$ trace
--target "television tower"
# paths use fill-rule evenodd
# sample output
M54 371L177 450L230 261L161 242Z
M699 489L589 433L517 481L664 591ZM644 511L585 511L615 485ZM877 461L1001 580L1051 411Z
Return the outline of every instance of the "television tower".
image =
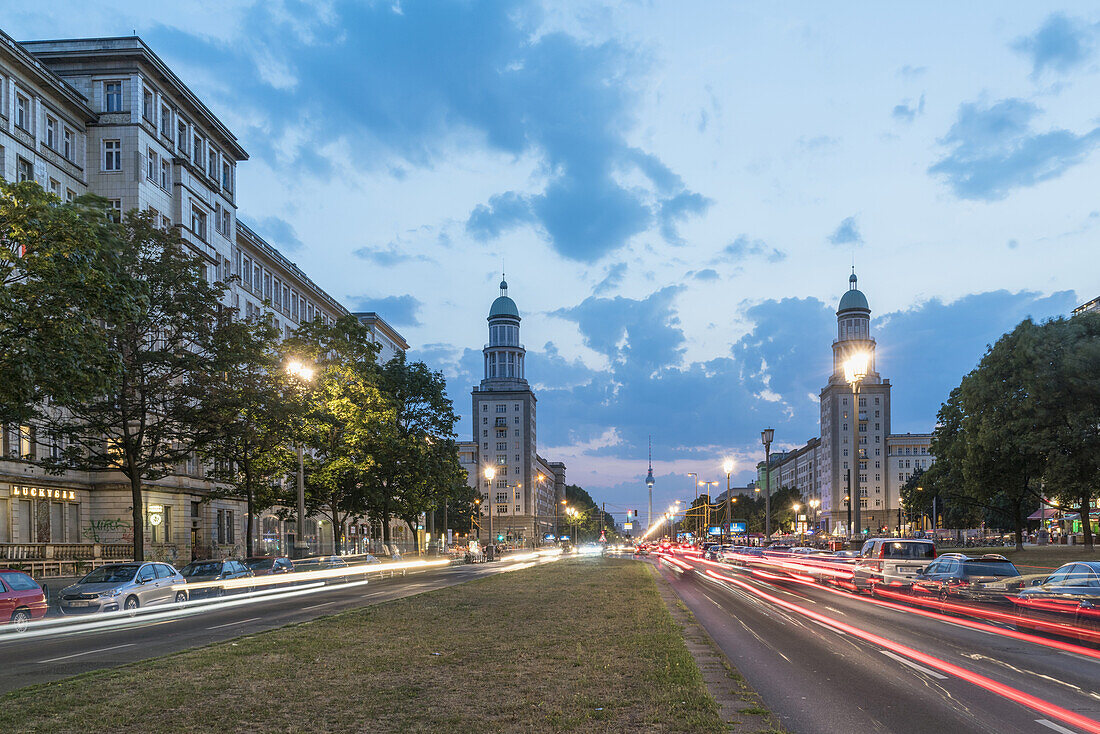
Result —
M650 435L649 440L649 470L645 482L648 489L648 504L647 531L652 525L652 509L653 511L652 497L653 487L655 483L652 466L652 441Z

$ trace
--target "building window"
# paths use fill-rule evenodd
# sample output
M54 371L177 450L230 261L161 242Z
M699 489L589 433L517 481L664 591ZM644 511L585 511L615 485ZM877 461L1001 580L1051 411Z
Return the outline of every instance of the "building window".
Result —
M54 118L47 116L46 119L46 142L47 146L54 150L58 150L58 121Z
M498 404L496 407L496 412L499 413L505 413L506 411L506 405L504 404Z
M49 182L49 191L60 198L61 194L61 185L59 181L50 177Z
M75 191L71 189L66 189L66 202L70 203L75 201L76 195Z
M62 151L64 157L69 160L72 160L74 156L73 141L73 132L66 127L63 132Z
M33 179L33 167L31 163L20 156L17 160L17 182L32 181Z
M121 144L119 140L103 140L103 171L110 172L114 172L121 171Z
M182 120L177 123L177 145L178 151L181 156L186 157L188 149L187 146L187 124Z
M28 98L16 93L16 110L15 121L17 126L25 131L29 132L30 128L30 102Z
M496 462L498 466L503 466L507 464L507 459L506 455L498 455L496 458Z
M223 162L222 167L222 188L226 191L231 193L233 189L232 182L232 166L227 162Z
M122 111L122 81L109 81L104 83L105 107L106 112L118 112Z
M156 185L159 179L159 165L158 156L154 150L150 148L147 151L147 178Z
M109 207L107 215L110 220L116 223L121 222L121 216L122 210L121 199L110 199L108 201Z
M210 149L208 156L208 174L210 178L216 181L218 173L218 159L216 150Z
M170 166L170 162L166 159L161 161L160 166L160 185L163 190L169 190L171 181Z
M193 201L192 203L191 230L197 236L205 242L207 238L207 214L199 208Z
M171 138L171 112L168 106L162 104L160 110L160 134L166 138Z
M201 137L197 135L193 135L193 144L192 159L193 163L201 169L203 164L204 154L203 145L203 141Z

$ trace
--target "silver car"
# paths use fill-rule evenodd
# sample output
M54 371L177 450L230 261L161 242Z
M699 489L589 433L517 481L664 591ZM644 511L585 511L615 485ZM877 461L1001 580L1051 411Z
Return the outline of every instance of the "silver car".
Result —
M143 563L125 563L104 565L94 570L76 583L61 590L59 604L60 613L67 615L82 615L123 610L132 614L142 607L180 603L187 600L184 578L176 569L166 563L147 562Z

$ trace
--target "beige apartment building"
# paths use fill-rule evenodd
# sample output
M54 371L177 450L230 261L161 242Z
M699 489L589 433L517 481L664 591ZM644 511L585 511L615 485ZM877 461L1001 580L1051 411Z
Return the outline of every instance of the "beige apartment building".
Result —
M223 303L247 317L267 312L286 336L307 320L331 321L349 312L259 234L237 220L236 165L249 157L232 133L194 93L138 37L19 42L0 32L0 174L7 180L33 180L66 201L89 191L107 198L118 214L132 209L153 210L164 227L176 226L189 246L206 261L210 281L236 276ZM132 540L130 489L123 476L107 472L48 475L35 462L55 448L37 441L33 426L0 429L0 559L55 561L101 557L128 557ZM196 556L238 555L243 551L244 503L233 499L208 499L213 485L198 457L190 457L172 475L146 485L144 516L148 556L183 563ZM268 512L255 524L258 549L285 550L288 529ZM375 313L366 315L385 359L409 347L401 335ZM331 533L308 517L306 538L317 553L331 548Z

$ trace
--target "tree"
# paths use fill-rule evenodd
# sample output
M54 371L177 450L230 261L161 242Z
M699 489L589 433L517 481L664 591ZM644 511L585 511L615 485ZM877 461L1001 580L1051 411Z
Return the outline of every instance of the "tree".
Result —
M1045 494L1062 506L1076 508L1081 519L1085 546L1095 550L1090 518L1093 500L1100 488L1100 318L1097 314L1085 313L1069 319L1056 319L1041 325L1033 389L1038 416L1033 438L1044 453L1047 461L1043 475Z
M105 390L112 358L101 322L133 304L120 263L117 232L105 215L105 200L85 196L65 205L32 182L12 183L0 182L0 313L0 375L0 425L30 425L50 400L65 405L99 395Z
M202 447L205 437L201 415L204 408L202 385L208 385L217 367L212 352L224 288L221 283L210 283L204 261L189 252L177 231L160 230L154 214L130 212L109 234L121 267L115 278L123 302L99 325L99 335L109 350L109 363L92 363L101 392L90 398L66 392L52 401L61 412L52 415L50 429L68 440L62 461L52 465L53 469L72 467L95 472L121 472L131 485L134 560L144 560L143 482L162 478Z
M368 330L354 316L348 315L328 325L317 322L303 324L286 345L287 353L314 365L313 378L305 392L305 414L300 438L309 454L305 461L307 514L322 513L332 522L335 553L341 551L345 524L352 518L363 516L369 509L368 497L371 473L378 463L372 451L372 438L392 417L385 414L387 409L379 388L375 360L377 349Z
M202 386L206 394L202 418L206 421L209 441L201 450L211 469L211 476L221 484L209 496L244 497L246 502L246 555L253 555L254 519L257 513L273 505L280 498L280 482L296 465L295 456L290 447L294 439L294 429L300 423L302 402L294 398L294 388L284 367L277 328L266 317L229 322L215 332L213 346L216 364L209 384Z
M388 539L389 518L394 515L404 521L417 541L417 549L420 553L417 521L420 515L441 505L463 473L454 443L456 417L453 410L453 404L447 396L445 379L441 372L432 371L422 362L409 363L403 353L399 353L379 369L379 384L387 417L371 434L371 453L376 463L369 474L375 510L380 517Z

